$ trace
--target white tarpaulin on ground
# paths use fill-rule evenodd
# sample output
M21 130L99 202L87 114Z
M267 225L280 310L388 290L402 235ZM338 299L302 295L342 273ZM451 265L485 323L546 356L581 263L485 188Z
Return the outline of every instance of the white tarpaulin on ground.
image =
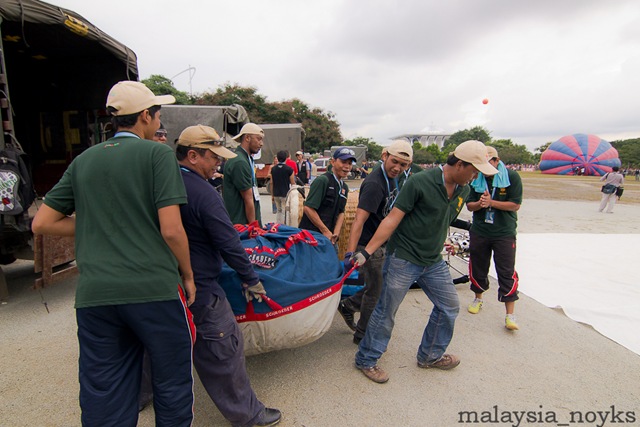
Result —
M640 279L634 263L638 258L635 252L640 246L640 234L518 234L518 242L516 268L519 274L521 292L550 307L560 307L572 319L590 325L599 332L640 355ZM521 317L526 318L526 314L521 313Z

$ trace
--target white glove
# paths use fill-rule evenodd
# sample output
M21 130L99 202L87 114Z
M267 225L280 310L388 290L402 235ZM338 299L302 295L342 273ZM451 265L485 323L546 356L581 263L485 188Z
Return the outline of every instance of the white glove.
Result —
M262 302L262 296L266 294L263 284L259 280L255 285L249 286L247 284L243 284L243 288L244 288L243 292L247 302L249 302L255 298L258 302Z

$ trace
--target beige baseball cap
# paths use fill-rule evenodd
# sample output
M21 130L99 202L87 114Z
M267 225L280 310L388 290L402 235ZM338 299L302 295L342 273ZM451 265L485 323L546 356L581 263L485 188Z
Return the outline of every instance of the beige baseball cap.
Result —
M189 147L208 149L217 155L227 159L236 157L236 154L224 147L224 141L221 141L217 132L212 127L201 125L196 125L185 128L177 140L177 145Z
M497 150L492 146L487 146L487 150L488 156L489 159L498 158L499 158L499 156Z
M488 163L489 157L486 146L481 142L476 140L468 140L457 146L453 153L457 158L464 161L472 164L477 169L485 175L491 176L498 173L497 169Z
M134 81L121 81L114 85L109 92L107 99L107 107L111 107L117 110L111 114L115 116L120 116L138 113L155 105L163 105L176 103L173 95L165 95L157 96L148 88L143 83Z
M412 161L413 151L411 144L405 140L398 139L393 141L386 149L387 153L395 156L402 160L410 162Z
M240 139L242 135L249 134L261 135L264 136L264 132L262 128L261 128L257 125L253 123L246 123L242 128L239 134L232 138L236 141Z

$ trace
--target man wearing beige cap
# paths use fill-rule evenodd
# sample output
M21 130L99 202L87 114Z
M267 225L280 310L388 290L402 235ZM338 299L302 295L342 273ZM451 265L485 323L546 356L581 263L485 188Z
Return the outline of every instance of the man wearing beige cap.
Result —
M225 293L218 281L221 272L223 260L234 269L244 284L242 288L238 286L237 292L244 292L247 299L259 298L266 293L244 250L238 234L229 218L220 195L206 180L212 177L222 159L234 159L237 155L225 148L216 131L209 126L197 125L186 128L180 135L177 141L176 152L189 203L180 207L181 216L189 241L190 254L197 290L195 302L190 307L196 327L197 338L194 345L194 364L203 385L222 414L235 426L260 426L275 425L281 418L280 411L265 407L257 398L251 387L245 365L243 337Z
M517 172L506 168L494 147L487 146L489 161L499 172L494 176L485 176L481 172L471 184L472 190L467 202L467 209L473 213L473 220L470 232L470 258L469 269L470 287L476 296L467 309L472 314L478 314L483 304L483 293L489 289L489 281L488 276L492 253L498 279L498 300L506 305L505 327L510 330L519 330L515 317L515 303L518 299L518 275L515 269L517 213L522 202L523 189L521 179Z
M360 188L358 204L345 255L345 264L349 269L354 251L364 249L375 233L378 227L391 210L399 193L399 186L398 179L412 161L413 151L411 145L405 140L396 140L388 147L382 155L383 164L366 177ZM363 288L355 294L341 301L338 310L347 324L354 332L353 340L355 344L359 344L363 337L371 314L378 300L382 287L382 269L385 259L385 245L383 244L373 253L368 261L362 268L365 284ZM356 326L354 319L354 312L360 312L360 316Z
M140 82L124 81L116 84L109 93L106 105L116 132L114 137L85 151L72 162L61 179L47 195L32 224L33 233L75 236L76 256L80 274L77 286L75 303L78 328L81 425L136 425L138 415L138 397L144 348L148 351L152 367L156 426L190 426L193 418L192 327L186 304L193 303L196 293L186 236L180 217L179 206L188 202L172 148L151 140L160 125L160 105L176 102L172 95L156 96Z
M252 155L258 154L263 144L264 132L257 124L247 122L233 139L240 143L236 150L237 157L228 160L225 164L223 183L223 197L225 206L233 224L248 224L255 221L261 223L260 200L255 172L255 167Z
M460 362L457 356L445 352L452 338L455 320L459 311L459 300L448 267L441 254L449 226L457 217L470 191L468 184L474 179L478 171L490 176L498 172L488 161L486 146L478 141L471 140L461 143L450 156L444 166L419 173L407 180L391 211L379 226L376 232L364 249L356 253L353 259L357 265L365 264L370 255L388 240L383 289L371 317L355 358L355 365L370 380L381 384L389 380L388 374L378 366L378 361L387 348L394 325L396 312L411 285L416 281L434 305L417 351L417 365L421 368L435 368L445 370L455 368Z

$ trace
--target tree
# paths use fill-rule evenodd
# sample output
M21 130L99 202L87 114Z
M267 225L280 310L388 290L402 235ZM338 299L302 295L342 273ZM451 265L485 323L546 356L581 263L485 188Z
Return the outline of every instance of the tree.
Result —
M176 104L185 105L193 104L193 99L185 92L180 91L175 88L172 81L165 76L155 74L141 81L156 95L165 95L169 94L174 96L176 99Z
M493 146L498 152L500 159L506 164L529 164L533 163L533 156L524 145L513 144L513 142L509 139L503 139L491 141L489 145Z
M481 126L477 126L470 129L466 129L458 131L452 134L446 141L442 151L448 152L452 151L460 144L468 140L477 140L482 142L486 144L491 140L490 132Z
M623 168L631 167L636 168L640 167L640 138L634 138L636 139L631 139L616 141L611 142L611 144L618 152L622 167Z
M534 163L539 163L540 161L541 156L548 148L552 143L553 142L548 142L534 149L533 160Z
M259 93L256 87L244 87L237 84L224 83L213 93L204 93L197 96L195 103L199 105L224 105L239 104L245 108L252 122L259 124L278 123L301 123L305 131L305 151L312 152L320 152L334 145L341 145L342 139L339 124L335 119L335 114L331 112L326 112L320 108L310 107L305 103L297 98L273 103L267 101L267 98Z

